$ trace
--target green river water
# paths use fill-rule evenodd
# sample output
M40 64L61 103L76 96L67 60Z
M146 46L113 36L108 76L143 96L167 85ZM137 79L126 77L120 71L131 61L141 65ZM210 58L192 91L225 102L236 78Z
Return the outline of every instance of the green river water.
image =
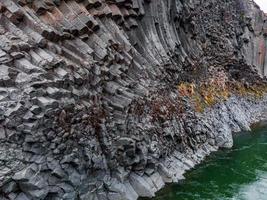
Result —
M175 184L168 186L157 194L157 196L152 200L267 200L267 125L254 128L252 132L248 133L241 133L236 135L234 139L235 143L233 148L229 150L222 150L211 155L200 165L193 170L185 174L186 179L179 184Z

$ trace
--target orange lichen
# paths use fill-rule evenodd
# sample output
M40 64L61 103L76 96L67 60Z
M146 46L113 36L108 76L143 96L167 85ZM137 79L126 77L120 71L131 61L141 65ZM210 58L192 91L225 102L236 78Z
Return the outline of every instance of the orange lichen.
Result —
M195 84L191 83L180 83L182 84L178 85L178 90L182 97L183 96L191 96L195 94L195 88L196 88Z

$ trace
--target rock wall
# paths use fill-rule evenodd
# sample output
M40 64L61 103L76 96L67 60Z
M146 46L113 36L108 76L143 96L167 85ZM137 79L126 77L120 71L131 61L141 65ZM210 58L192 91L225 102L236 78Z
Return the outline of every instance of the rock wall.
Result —
M266 101L245 100L235 97L203 113L197 113L189 106L181 108L177 86L180 82L187 81L199 82L206 79L208 68L223 68L233 80L252 83L263 81L267 71L266 35L267 31L266 17L251 0L163 0L7 0L0 0L0 186L0 199L33 200L45 199L120 200L133 200L141 196L150 197L167 182L177 181L182 178L184 171L192 167L212 151L220 147L232 147L231 131L248 130L250 123L258 120Z

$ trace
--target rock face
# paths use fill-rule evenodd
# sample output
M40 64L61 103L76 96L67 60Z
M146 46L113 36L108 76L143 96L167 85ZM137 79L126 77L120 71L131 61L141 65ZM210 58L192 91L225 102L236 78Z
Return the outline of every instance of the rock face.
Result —
M212 151L222 147L232 147L232 131L249 130L250 123L258 121L266 103L266 98L258 101L234 96L227 101L207 110L203 113L196 113L189 105L183 114L179 112L180 103L175 100L179 94L176 86L183 81L204 81L209 67L224 69L232 80L254 83L263 81L267 73L267 54L266 50L267 18L252 0L108 0L0 0L0 199L29 200L59 200L63 199L100 200L136 200L139 196L151 197L168 182L175 182L183 178L184 171L190 169Z

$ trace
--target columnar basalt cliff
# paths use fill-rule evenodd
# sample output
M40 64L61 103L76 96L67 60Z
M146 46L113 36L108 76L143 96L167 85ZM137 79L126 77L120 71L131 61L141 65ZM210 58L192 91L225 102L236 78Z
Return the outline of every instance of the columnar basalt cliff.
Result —
M225 90L225 82L240 85L248 90L251 86L264 84L267 73L267 18L252 0L47 0L0 0L0 199L31 200L60 200L64 199L99 200L134 200L140 197L152 197L166 183L180 181L184 172L200 162L205 156L221 147L231 147L233 143L232 138L232 131L249 130L249 125L260 119L267 101L262 94L260 98L245 97L246 95L230 94L226 98L211 105L213 97L203 95L206 106L201 112L195 109L189 96L201 83L213 84L216 77L221 79L215 85Z

